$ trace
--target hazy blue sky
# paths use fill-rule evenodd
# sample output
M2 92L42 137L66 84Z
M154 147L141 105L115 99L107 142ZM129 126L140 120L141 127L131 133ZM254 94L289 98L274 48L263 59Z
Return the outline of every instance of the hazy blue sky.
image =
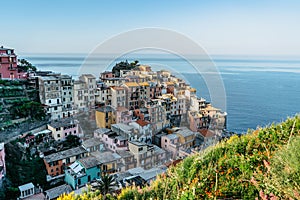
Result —
M140 1L110 0L105 1L95 0L80 1L72 0L53 0L49 1L31 0L10 1L6 0L1 2L1 15L0 44L15 48L19 54L24 53L87 53L100 43L116 34L136 28L151 27L159 27L174 30L186 35L205 48L209 54L239 54L270 55L275 54L300 55L300 1L282 0L253 0L249 1L235 0L178 1L174 0L166 1Z

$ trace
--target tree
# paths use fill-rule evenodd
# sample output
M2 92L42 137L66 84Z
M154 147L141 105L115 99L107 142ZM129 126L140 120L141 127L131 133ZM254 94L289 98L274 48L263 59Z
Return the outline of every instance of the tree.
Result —
M63 141L63 145L64 149L68 149L74 147L76 147L80 145L80 138L78 136L74 135L69 135L67 136L65 141Z
M113 190L117 187L118 187L118 183L117 182L113 176L108 174L104 174L101 179L102 180L98 180L98 184L97 189L99 189L105 200L106 195L112 193Z
M29 70L35 71L38 69L29 62L25 59L18 59L18 65L17 65L19 70L21 71L25 71L27 72Z

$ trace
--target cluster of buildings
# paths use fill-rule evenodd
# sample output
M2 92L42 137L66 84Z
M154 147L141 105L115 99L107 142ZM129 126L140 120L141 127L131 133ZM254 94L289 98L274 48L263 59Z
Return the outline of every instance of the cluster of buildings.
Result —
M90 74L82 74L77 81L70 76L49 72L36 72L27 77L29 84L39 92L39 99L52 121L47 126L48 136L57 141L62 141L69 135L75 135L83 139L80 146L62 151L58 151L49 155L42 156L47 173L47 180L52 181L58 179L63 179L66 185L74 190L101 178L102 174L113 174L118 178L120 185L136 183L146 183L155 178L157 174L162 173L171 162L175 162L212 144L219 139L226 128L226 113L214 107L204 99L197 97L195 88L193 88L183 80L173 75L166 70L152 71L150 66L140 65L130 70L119 70L117 74L107 71L100 74L99 79ZM93 133L93 137L86 138L80 127L79 122L72 117L79 113L94 109L97 128ZM17 74L9 77L16 78Z

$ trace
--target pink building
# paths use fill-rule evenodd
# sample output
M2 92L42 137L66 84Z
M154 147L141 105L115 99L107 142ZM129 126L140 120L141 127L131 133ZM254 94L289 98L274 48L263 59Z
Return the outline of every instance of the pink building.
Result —
M82 138L83 134L79 132L79 122L76 120L70 117L71 118L64 118L56 121L52 121L51 123L47 125L47 127L52 133L52 137L56 140L63 140L69 135L75 135Z
M26 79L26 73L24 72L19 72L17 66L17 55L15 54L14 49L4 48L2 45L0 48L0 79L12 79L10 80L17 79Z
M178 152L180 145L179 141L179 137L175 134L167 134L169 135L165 135L161 137L161 148L162 148L167 151L172 153L172 158L174 159L178 156Z
M111 131L107 132L103 131L102 133L97 134L97 138L98 136L102 141L104 143L104 147L107 149L109 149L114 152L118 151L127 150L128 150L128 143L127 139L122 136L119 135L115 132ZM96 136L95 134L94 136Z
M5 176L6 172L5 157L4 143L0 143L0 180Z
M106 72L102 72L100 75L100 79L105 80L103 79L111 78L115 78L115 74L114 74L110 71L104 71Z

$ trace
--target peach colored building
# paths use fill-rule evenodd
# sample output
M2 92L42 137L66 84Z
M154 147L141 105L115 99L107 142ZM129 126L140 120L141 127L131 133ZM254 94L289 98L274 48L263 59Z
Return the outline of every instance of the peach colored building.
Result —
M78 147L74 148L59 152L55 153L49 155L44 157L44 163L46 167L47 173L51 177L60 175L64 173L64 170L66 166L68 166L77 160L77 159L82 158L88 156L88 154L87 150L82 147Z

